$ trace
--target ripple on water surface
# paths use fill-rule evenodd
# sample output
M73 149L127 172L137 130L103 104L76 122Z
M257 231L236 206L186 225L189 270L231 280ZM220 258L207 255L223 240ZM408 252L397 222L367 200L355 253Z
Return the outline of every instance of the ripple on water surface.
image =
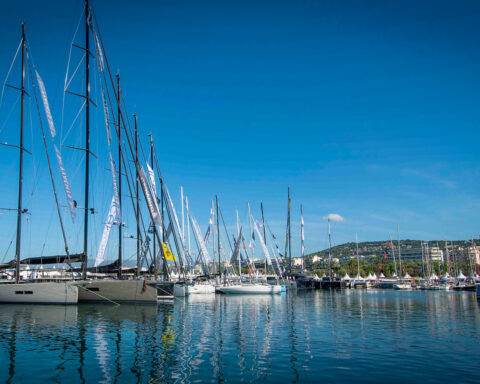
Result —
M341 292L319 291L269 296L196 295L170 304L148 305L124 305L32 306L2 305L0 309L0 382L124 383L207 382L309 382L334 379L338 382L378 382L403 383L408 381L441 382L462 378L462 382L480 382L480 309L474 294L463 292L444 292L350 291Z

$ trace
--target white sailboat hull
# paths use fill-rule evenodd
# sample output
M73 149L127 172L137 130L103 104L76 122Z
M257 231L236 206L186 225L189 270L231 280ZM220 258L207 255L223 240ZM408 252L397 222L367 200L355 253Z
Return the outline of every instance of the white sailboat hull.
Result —
M87 281L84 286L80 286L78 290L78 301L83 302L107 302L110 300L116 302L139 302L146 303L148 302L157 303L157 289L154 284L150 284L146 283L142 280L94 280L92 281Z
M278 285L271 285L255 284L250 285L243 285L220 287L219 286L218 291L225 294L281 294L281 287Z
M76 304L78 301L78 288L70 282L42 282L40 283L12 283L0 284L0 303L50 304Z
M393 285L393 288L397 290L411 290L412 288L411 284L409 283L398 283Z
M188 285L186 286L187 292L188 295L197 294L214 294L215 292L215 286L211 284L196 284L192 285Z

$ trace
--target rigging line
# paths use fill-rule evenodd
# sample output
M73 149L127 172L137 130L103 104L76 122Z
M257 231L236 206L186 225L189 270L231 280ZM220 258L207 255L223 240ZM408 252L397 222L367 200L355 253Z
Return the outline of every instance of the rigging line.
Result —
M82 151L83 153L80 159L77 164L77 168L75 170L72 175L72 179L75 179L76 175L80 169L80 167L81 167L85 157L85 151Z
M65 134L62 138L60 142L61 147L62 146L67 138L72 129L81 113L86 104L86 100L85 99L69 128Z
M106 52L104 48L103 41L100 33L99 32L98 24L95 13L92 6L91 13L96 26L96 30L104 56L105 65L108 72L110 83L112 87L114 95L116 96L115 86L109 63ZM161 256L166 267L164 270L166 277L169 278L169 274L168 265L163 249L163 247L159 247ZM127 130L125 129L125 137L126 137L128 142L131 154L134 154L132 143ZM120 111L120 120L118 125L118 129L121 129L121 123L123 120L123 126L125 127L125 121L122 112ZM154 235L160 243L160 238L157 230ZM139 166L139 164L136 164L136 170ZM104 70L105 77L106 76L106 71ZM152 256L156 259L156 255ZM129 194L132 196L132 193ZM150 218L153 220L153 217ZM150 212L150 216L152 216Z
M14 237L15 239L15 233L12 237L12 239L9 244L4 255L2 259L2 261L3 263L5 259L11 246L13 243Z
M30 130L32 142L32 151L33 177L34 183L32 187L32 192L31 190L30 197L34 194L36 189L36 185L35 181L36 179L35 175L38 175L37 171L35 155L34 144L35 143L33 130L32 109L32 101L30 97L29 99L29 112ZM30 75L30 82L32 86L33 81ZM27 56L27 61L28 59L28 54ZM27 51L28 53L28 49L27 47Z
M21 93L20 92L17 96L17 97L11 108L11 109L7 115L5 120L1 127L0 128L0 133L2 132L9 120L15 110L16 107L21 97Z
M221 217L224 228L229 245L232 252L233 252L233 248L231 244L228 232L226 226L221 209L219 204L219 209L220 217Z
M56 190L50 158L49 156L46 138L41 117L40 107L38 101L37 92L33 78L32 63L30 57L29 51L27 46L27 60L30 77L31 86L33 91L34 96L38 114L39 122L41 129L44 147L49 169L50 177L54 194L57 211L57 213L59 220L63 237L66 255L68 259L67 264L72 268L70 260L68 245L63 223L59 202Z
M57 80L52 100L52 104L55 105L56 103L59 88L60 88L62 77L60 73L57 76ZM65 36L65 48L62 62L65 62L66 60L68 49L69 36L73 35L71 33ZM74 7L72 15L71 20L74 21L75 17L75 15L78 11L78 9L79 5L84 11L84 7L81 6L81 2L74 2L76 3L76 7ZM77 24L77 31L80 24L81 18L80 18L78 23ZM72 31L73 29L73 23L72 24ZM62 91L62 95L64 94Z
M85 10L83 6L82 8L82 12L79 19L78 23L71 42L70 45L68 58L64 84L64 90L66 89L66 85L68 77L70 65L72 51L73 43L74 42L79 29L80 23L83 19L83 17ZM62 139L63 133L64 114L65 98L65 92L63 92L62 101L62 110L60 136Z
M82 64L84 59L86 55L86 53L84 53L80 59L77 66L72 74L70 78L66 83L63 91L66 92L68 88L76 74L79 69L81 64Z
M134 199L131 187L130 180L131 179L133 184L134 177L133 179L133 173L131 170L130 164L125 160L125 156L122 156L122 163L126 172L127 186L128 184L130 198L134 209L133 209L135 216L137 216L136 207L136 203ZM146 229L145 224L141 210L139 210L138 214L139 220L140 218L142 228L146 239L147 233L148 233ZM140 242L143 244L142 232L140 232ZM150 253L150 249L149 247L149 252L153 261L155 256L154 254L153 257L151 253ZM125 149L123 153L127 153ZM124 142L124 144L124 149L126 146Z
M2 87L2 91L0 97L0 110L2 104L6 83L8 79L12 69L15 62L23 40L21 39L18 46L13 59L10 66L4 81Z

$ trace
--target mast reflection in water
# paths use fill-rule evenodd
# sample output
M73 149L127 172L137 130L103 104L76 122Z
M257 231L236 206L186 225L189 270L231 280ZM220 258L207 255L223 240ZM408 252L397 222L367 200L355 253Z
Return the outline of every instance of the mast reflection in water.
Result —
M229 382L308 382L334 379L338 382L382 382L388 377L397 382L416 381L430 382L459 379L466 382L480 380L478 357L480 353L480 310L474 295L466 292L316 291L285 295L261 296L240 296L198 295L169 304L136 306L130 305L29 306L3 305L0 312L0 381L10 383L21 382L102 383Z

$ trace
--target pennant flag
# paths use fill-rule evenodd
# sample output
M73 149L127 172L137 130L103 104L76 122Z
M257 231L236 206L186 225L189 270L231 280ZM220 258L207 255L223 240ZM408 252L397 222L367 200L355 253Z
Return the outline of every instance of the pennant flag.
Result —
M56 136L56 131L54 125L53 119L49 105L46 90L43 81L40 76L38 72L38 71L35 70L37 79L37 81L41 95L44 108L52 139Z
M176 261L176 259L174 255L172 253L168 248L166 244L167 243L162 242L165 258L168 260Z

